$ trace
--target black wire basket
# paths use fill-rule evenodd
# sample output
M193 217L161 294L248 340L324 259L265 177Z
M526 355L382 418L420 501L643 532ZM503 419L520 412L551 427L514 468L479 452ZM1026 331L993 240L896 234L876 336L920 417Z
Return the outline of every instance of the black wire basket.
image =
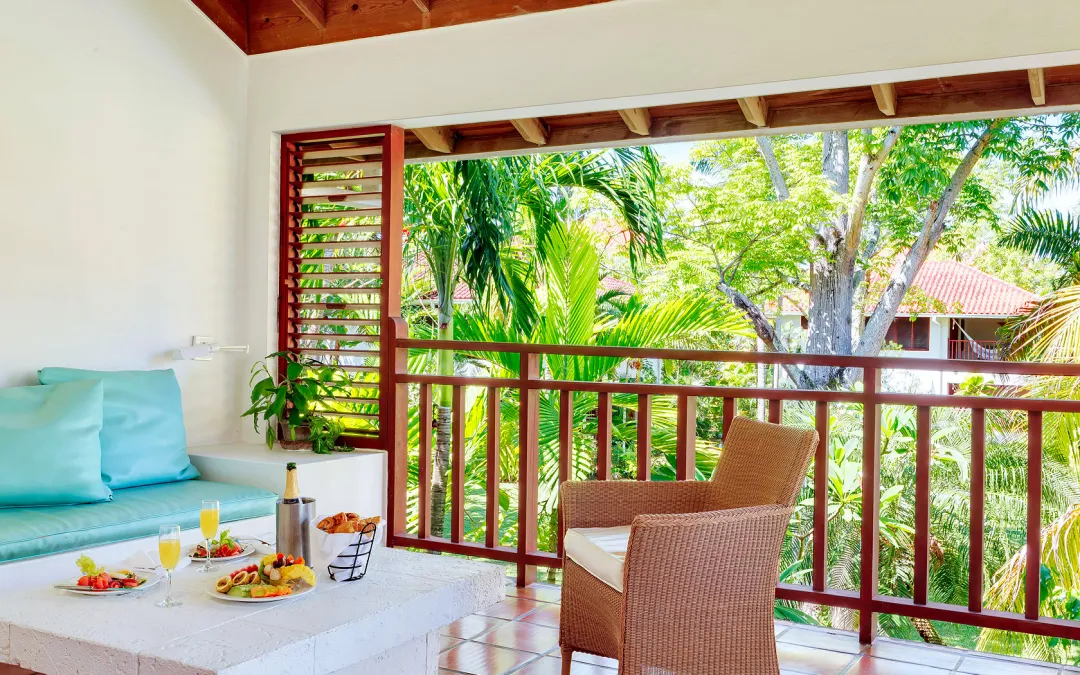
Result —
M357 535L356 541L345 548L328 566L328 572L332 580L339 581L353 581L362 579L366 573L374 544L377 527L375 523L368 523Z

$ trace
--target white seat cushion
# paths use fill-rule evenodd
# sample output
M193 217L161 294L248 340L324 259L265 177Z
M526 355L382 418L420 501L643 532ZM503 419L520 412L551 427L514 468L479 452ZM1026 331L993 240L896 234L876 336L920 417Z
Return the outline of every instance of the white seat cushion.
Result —
M568 557L602 582L621 593L623 589L623 576L626 552L630 533L630 526L601 528L575 528L567 530L564 539L564 550Z

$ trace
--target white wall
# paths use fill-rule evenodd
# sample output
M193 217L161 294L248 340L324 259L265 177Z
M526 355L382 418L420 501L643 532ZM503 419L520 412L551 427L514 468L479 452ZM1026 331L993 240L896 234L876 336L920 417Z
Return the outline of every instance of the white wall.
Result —
M34 370L49 365L111 369L175 367L181 382L190 443L202 444L236 437L240 359L218 358L209 363L167 361L166 351L188 343L193 333L240 341L244 303L240 224L243 209L247 63L244 56L187 0L51 0L47 2L4 2L0 15L0 287L0 386L34 383Z
M733 0L622 0L585 7L254 56L250 59L247 229L250 296L246 338L267 352L274 350L276 269L278 132L385 122L411 127L713 99L997 70L1080 63L1080 4L1049 0L894 0L885 3L860 0L737 2Z

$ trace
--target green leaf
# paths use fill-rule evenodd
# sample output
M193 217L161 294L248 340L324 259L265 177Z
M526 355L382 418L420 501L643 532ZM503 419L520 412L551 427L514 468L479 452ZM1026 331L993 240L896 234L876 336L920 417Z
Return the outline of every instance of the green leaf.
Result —
M294 362L289 362L286 367L286 379L290 381L295 381L301 374L304 368L302 364Z
M104 568L97 565L93 559L84 554L77 559L76 564L83 575L94 577L104 572Z
M251 392L251 402L255 403L261 399L274 389L274 383L272 378L267 377L255 384Z

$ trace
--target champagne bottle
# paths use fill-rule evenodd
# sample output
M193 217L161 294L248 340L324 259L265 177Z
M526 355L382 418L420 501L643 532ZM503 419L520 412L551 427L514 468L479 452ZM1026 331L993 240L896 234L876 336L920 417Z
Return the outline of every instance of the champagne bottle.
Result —
M287 504L295 504L300 502L300 494L298 484L298 476L295 463L291 462L286 465L287 472L285 492L283 501Z

